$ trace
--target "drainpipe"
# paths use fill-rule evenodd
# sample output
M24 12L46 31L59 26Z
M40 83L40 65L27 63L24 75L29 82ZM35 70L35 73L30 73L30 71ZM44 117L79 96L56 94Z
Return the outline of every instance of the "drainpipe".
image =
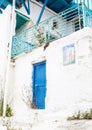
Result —
M11 22L10 37L9 42L9 49L7 63L7 64L6 68L7 66L6 71L5 83L4 92L4 97L3 110L3 117L7 116L6 115L6 111L7 99L8 86L9 76L10 69L11 55L12 41L12 39L15 27L14 27L15 13L15 0L13 0L12 10L12 14L10 15L12 15Z

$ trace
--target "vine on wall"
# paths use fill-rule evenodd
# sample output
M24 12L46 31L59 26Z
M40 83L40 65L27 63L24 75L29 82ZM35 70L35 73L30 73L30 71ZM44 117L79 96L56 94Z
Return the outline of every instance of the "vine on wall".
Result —
M23 85L22 94L22 99L29 108L33 107L32 106L32 92L31 87L32 89L31 85L27 85L25 84Z

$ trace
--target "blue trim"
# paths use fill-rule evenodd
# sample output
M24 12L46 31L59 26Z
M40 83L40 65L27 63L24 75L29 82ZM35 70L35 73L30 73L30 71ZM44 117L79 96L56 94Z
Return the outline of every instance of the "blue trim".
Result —
M2 10L0 8L0 14L2 14Z
M44 4L41 11L37 21L36 24L38 27L38 23L39 24L44 11L47 4L48 0L45 0Z
M24 0L21 0L21 2L25 8L28 14L29 16L30 14L30 0L27 0L27 6Z
M32 81L32 103L36 105L34 106L38 109L45 109L45 104L46 90L46 61L43 61L35 64L33 64L33 68ZM45 73L44 77L42 73L42 71L40 74L39 70L40 72L40 69L44 71ZM41 80L41 77L39 78L40 77L36 75L38 75L41 74L42 78ZM42 66L45 65L44 67Z
M56 1L51 3L49 6L51 8L54 6L52 5L56 5L57 1L57 0Z
M23 4L23 5L25 9L29 16L30 14L30 0L27 0L27 5L25 0L16 0L16 4L16 8L20 8L18 6L17 7L18 3ZM0 7L1 9L5 9L9 4L12 5L12 0L0 0ZM1 11L0 9L0 13L3 13Z
M3 4L4 0L0 0L0 6Z
M67 1L63 0L64 5L67 7L69 7L69 3L68 5Z
M22 26L28 21L30 21L30 18L21 13L17 11L16 12L16 29L18 29Z
M32 103L34 103L34 81L35 75L34 77L35 72L34 65L33 63L32 70L33 68L32 75Z

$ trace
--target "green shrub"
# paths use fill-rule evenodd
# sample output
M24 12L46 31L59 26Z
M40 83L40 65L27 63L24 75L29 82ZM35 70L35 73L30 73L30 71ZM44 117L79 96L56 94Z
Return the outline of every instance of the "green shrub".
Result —
M4 115L3 114L3 100L0 100L0 116Z
M9 105L8 103L6 106L6 117L14 116L13 115L12 110L10 106Z
M67 120L81 120L85 119L89 120L92 119L92 109L89 110L81 113L80 112L79 110L78 113L74 114L74 115L67 118Z
M6 117L9 117L13 115L13 113L11 108L8 103L6 106ZM0 116L3 116L3 99L1 99L0 102Z

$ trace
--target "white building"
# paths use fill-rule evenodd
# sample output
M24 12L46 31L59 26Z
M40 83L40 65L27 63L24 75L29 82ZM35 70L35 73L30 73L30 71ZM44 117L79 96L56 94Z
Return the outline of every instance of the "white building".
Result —
M11 62L9 62L9 48L11 40L11 17L12 7L8 6L5 10L0 16L0 25L2 29L0 29L1 34L0 43L1 44L0 51L1 58L0 75L1 88L5 88L4 91L4 103L9 105L13 111L13 115L10 119L12 128L21 129L25 129L36 130L40 129L59 130L85 130L91 130L92 126L92 121L86 120L81 120L67 121L67 118L79 112L82 113L91 109L92 109L92 46L92 13L84 3L77 5L65 10L58 14L51 10L46 8L41 22L38 27L35 25L41 9L43 5L37 2L31 1L31 11L30 20L23 8L20 9L24 15L17 10L14 16L15 18L13 22L14 26L13 33L13 37L11 55ZM26 20L27 21L22 27L22 20ZM20 18L21 23L19 28L18 18Z

